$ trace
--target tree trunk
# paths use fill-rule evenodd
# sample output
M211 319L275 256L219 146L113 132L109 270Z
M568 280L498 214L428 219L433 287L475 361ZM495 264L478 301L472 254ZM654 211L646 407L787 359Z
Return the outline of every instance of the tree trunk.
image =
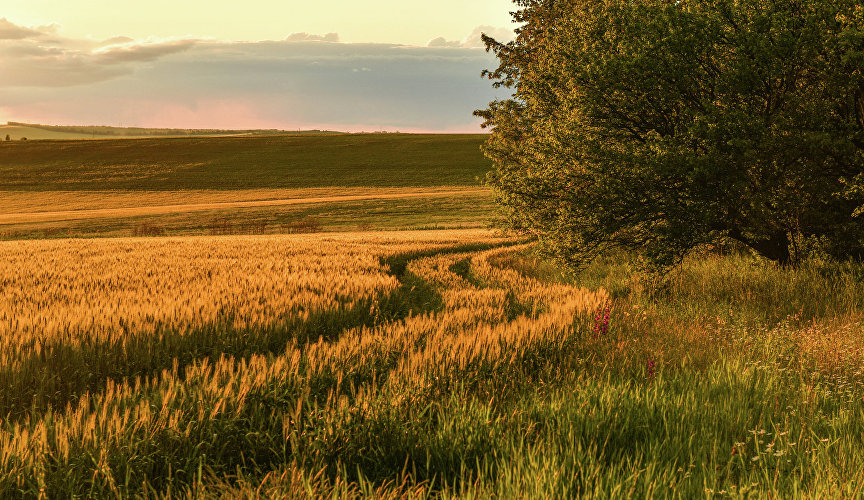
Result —
M729 237L739 241L752 248L764 257L777 262L785 267L791 264L791 254L790 249L791 243L785 231L777 231L768 238L760 240L751 239L743 236L739 231L735 230L729 232Z
M786 232L775 232L769 239L756 242L752 245L755 250L767 258L778 262L784 267L791 264L790 241Z

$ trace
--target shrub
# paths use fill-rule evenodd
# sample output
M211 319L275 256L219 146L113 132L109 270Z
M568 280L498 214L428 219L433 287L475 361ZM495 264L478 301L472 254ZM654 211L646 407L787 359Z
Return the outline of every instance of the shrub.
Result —
M155 225L148 223L144 223L137 226L133 229L133 236L138 237L146 237L165 236L165 229L161 226Z
M213 219L210 224L209 231L209 235L229 235L233 233L233 228L230 222L226 219Z
M283 232L294 234L295 233L314 233L322 231L322 226L317 220L309 218L311 219L304 219L282 223L282 228Z

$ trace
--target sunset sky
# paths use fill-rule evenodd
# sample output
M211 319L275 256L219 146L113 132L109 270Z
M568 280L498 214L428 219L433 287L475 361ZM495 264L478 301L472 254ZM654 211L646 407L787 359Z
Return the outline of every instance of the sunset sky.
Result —
M234 128L323 128L344 130L477 131L477 121L470 112L502 94L480 77L481 70L495 66L495 58L481 49L480 31L505 40L513 36L509 13L514 7L510 0L440 0L436 2L318 0L314 2L288 0L194 1L14 0L0 6L0 120L61 124L95 124L155 127Z

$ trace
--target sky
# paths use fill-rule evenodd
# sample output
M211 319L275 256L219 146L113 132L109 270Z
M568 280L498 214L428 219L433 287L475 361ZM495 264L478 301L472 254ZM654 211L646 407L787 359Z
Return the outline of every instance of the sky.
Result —
M383 0L246 0L242 1L140 0L5 0L0 7L0 122L195 128L252 128L469 132L481 130L471 112L506 94L479 76L482 70L495 67L495 57L482 49L481 31L505 42L514 36L509 13L514 8L510 0L438 0L434 2Z

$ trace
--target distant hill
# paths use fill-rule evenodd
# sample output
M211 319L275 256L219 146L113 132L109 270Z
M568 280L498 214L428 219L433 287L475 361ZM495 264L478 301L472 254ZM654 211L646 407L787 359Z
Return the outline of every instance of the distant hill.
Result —
M11 123L7 125L0 125L0 140L3 140L8 135L12 141L18 141L24 138L29 140L64 139L73 139L91 138L91 135L87 135L76 133L65 132L43 129ZM97 136L97 138L105 138L108 136Z
M31 140L62 140L91 139L141 138L172 137L217 136L257 135L335 135L341 132L315 130L301 131L287 131L274 129L266 130L242 130L154 128L124 127L96 126L59 126L23 123L9 121L7 125L0 125L0 141L9 135L11 140L20 140L24 138Z

